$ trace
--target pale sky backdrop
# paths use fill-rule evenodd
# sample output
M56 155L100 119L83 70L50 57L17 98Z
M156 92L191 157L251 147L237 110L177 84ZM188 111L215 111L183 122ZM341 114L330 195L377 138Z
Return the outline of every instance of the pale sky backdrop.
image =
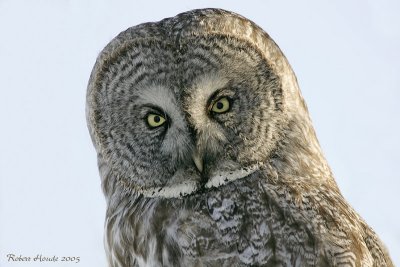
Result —
M85 114L85 97L88 78L98 53L115 35L129 27L143 22L156 21L190 9L206 7L219 7L239 13L254 21L270 34L286 55L294 70L307 103L321 144L344 196L385 242L396 264L400 266L400 210L399 206L400 160L400 1L349 0L261 1L155 1L57 0L22 1L18 0L0 0L0 267L17 266L106 266L102 241L105 206L96 163L96 156L86 127ZM7 262L6 255L10 253L32 258L39 254L48 257L61 256L80 257L79 264L60 262L44 264L30 262Z

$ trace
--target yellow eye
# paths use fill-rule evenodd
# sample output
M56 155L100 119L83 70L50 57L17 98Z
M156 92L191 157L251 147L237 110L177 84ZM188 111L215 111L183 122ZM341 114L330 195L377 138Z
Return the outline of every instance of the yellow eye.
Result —
M212 111L216 113L223 113L228 111L230 107L230 103L228 99L225 97L223 97L218 100L218 101L214 103L212 107Z
M150 127L154 127L152 128L158 127L164 124L165 122L165 118L160 115L156 114L149 114L147 117L147 121Z

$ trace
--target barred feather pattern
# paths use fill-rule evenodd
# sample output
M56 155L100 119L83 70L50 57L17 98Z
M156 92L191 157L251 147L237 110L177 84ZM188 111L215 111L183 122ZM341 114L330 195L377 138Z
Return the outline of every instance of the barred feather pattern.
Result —
M105 228L105 244L109 267L156 266L393 266L385 247L374 232L351 207L341 194L321 150L293 71L279 48L263 30L242 16L219 9L204 9L191 11L154 23L146 23L130 28L113 39L99 55L89 81L87 97L87 116L89 131L97 152L99 169L107 205ZM208 104L222 96L232 99L232 108L225 114L210 116ZM150 129L143 121L150 110L155 109L169 121L165 128ZM204 169L199 172L192 160L194 151L203 158Z

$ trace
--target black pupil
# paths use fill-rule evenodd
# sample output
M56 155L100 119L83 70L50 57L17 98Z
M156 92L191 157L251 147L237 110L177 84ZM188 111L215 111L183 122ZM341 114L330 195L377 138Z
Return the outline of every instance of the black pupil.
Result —
M217 109L222 109L224 105L222 102L217 102L217 106L216 104Z
M154 116L154 120L156 123L160 122L161 118L160 120L160 116Z

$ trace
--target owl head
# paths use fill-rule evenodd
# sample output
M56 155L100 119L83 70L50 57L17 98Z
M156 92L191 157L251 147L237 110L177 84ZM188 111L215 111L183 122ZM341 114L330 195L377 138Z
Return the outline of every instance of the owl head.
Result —
M251 21L234 13L218 9L203 9L190 11L158 22L141 24L123 31L107 45L98 57L89 81L87 93L87 119L90 133L100 161L111 173L120 186L130 188L132 192L149 197L181 198L207 189L212 190L232 181L246 177L272 160L296 161L290 147L303 148L314 146L315 154L320 154L308 113L298 87L294 73L280 49L266 33Z

